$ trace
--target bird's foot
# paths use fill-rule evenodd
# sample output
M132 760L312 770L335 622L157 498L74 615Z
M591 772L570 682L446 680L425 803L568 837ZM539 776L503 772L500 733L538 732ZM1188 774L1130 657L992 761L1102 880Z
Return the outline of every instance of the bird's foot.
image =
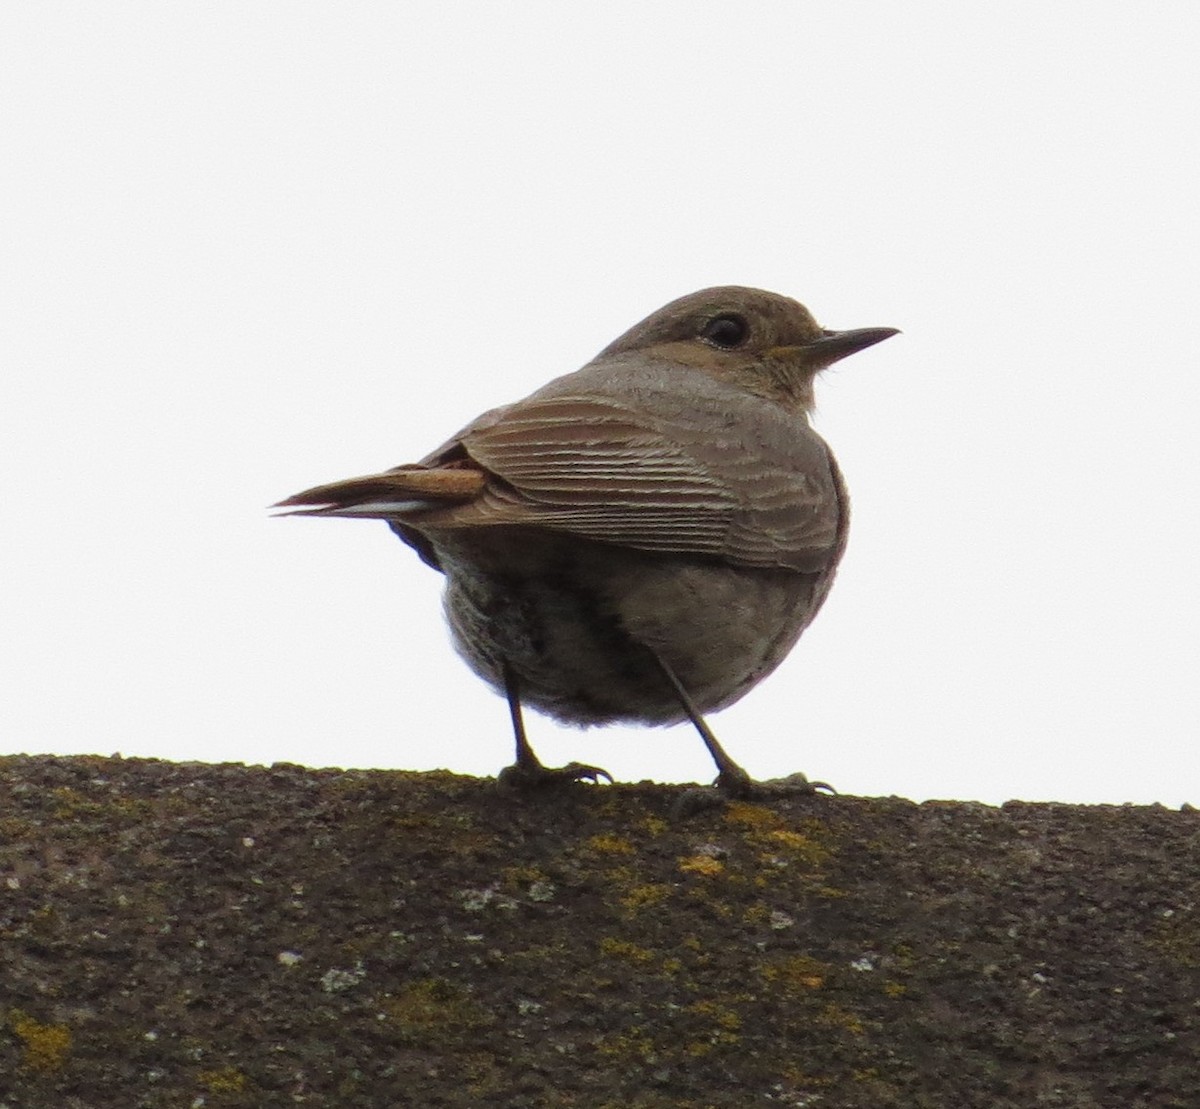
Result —
M715 783L716 791L729 800L765 800L778 797L814 794L823 791L833 794L837 792L829 783L810 781L804 773L799 772L780 778L756 781L737 766L736 773L721 772Z
M529 762L518 762L502 769L498 776L498 782L505 787L524 792L558 788L579 781L598 782L602 779L612 782L612 776L601 768L576 762L572 762L562 767L548 768L537 761Z
M686 791L675 804L675 814L680 817L687 817L708 809L722 807L730 801L767 801L788 797L815 795L822 791L835 794L836 790L827 783L810 781L804 773L798 772L782 778L757 781L735 764L722 770L712 788L699 788Z

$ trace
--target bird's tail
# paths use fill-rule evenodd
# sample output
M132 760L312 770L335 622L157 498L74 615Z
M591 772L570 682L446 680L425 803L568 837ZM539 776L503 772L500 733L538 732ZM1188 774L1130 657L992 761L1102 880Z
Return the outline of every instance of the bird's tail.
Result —
M286 498L271 507L291 510L277 514L332 517L395 519L471 500L482 491L487 478L478 469L450 467L427 468L414 466L399 468L372 475L342 480L311 488Z

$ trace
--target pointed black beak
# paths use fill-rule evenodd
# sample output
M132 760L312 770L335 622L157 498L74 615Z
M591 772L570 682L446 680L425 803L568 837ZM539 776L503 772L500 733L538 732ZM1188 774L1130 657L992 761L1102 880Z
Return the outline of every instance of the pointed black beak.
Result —
M806 347L815 356L814 360L826 365L863 350L899 333L899 329L889 328L861 328L839 331L825 330L822 336Z

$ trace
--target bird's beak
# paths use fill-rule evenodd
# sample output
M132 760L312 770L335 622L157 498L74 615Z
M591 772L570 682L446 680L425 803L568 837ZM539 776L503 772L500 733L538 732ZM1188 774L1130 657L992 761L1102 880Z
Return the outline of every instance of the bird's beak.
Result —
M865 349L899 333L897 328L860 328L840 331L825 330L822 336L809 345L809 350L816 354L822 363L827 365Z
M810 367L823 368L845 357L865 349L899 333L897 328L860 328L840 331L824 330L820 336L807 344L774 348L767 354L777 356L787 354L800 359Z

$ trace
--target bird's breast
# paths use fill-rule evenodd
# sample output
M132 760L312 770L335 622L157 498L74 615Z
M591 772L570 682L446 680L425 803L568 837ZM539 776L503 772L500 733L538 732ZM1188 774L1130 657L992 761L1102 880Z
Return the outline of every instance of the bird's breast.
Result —
M653 650L672 668L702 712L734 703L781 662L821 604L833 566L816 573L737 567L709 559L637 551L531 530L499 535L492 528L483 551L460 532L435 546L447 577L446 610L457 648L474 670L500 691L504 662L517 673L524 702L562 721L583 724L629 721L670 724L684 717L677 700L652 659Z

